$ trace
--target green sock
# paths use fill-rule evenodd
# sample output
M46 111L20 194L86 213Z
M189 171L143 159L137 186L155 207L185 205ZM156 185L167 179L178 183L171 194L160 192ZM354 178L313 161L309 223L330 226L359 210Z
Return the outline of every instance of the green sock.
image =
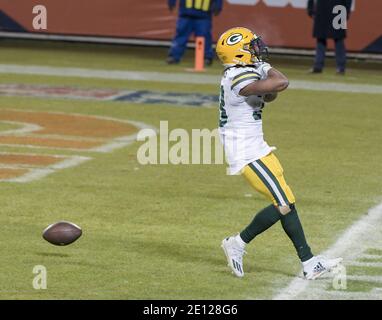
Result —
M240 234L241 239L246 243L248 243L256 237L259 234L263 232L269 228L278 221L280 220L280 214L278 210L272 204L257 213L253 220Z
M303 229L296 210L293 205L292 211L287 214L282 216L280 220L283 228L286 233L293 243L297 251L298 256L302 262L306 261L313 257L311 250L306 241Z

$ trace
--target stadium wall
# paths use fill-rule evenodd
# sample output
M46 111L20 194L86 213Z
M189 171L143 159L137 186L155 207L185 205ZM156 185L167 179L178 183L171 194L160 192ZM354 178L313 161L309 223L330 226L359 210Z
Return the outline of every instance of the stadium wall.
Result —
M94 36L154 40L169 40L173 37L177 14L169 12L167 6L167 0L147 0L143 1L129 0L67 0L63 1L51 0L3 0L0 4L0 31L53 34L60 35ZM308 16L305 9L307 0L226 0L222 14L214 19L214 39L227 28L240 25L248 27L254 30L263 37L270 46L289 48L306 49L314 49L315 42L312 36L312 20ZM382 53L382 20L380 16L382 9L382 0L354 0L355 4L348 26L348 37L347 46L350 51L359 52ZM35 5L44 5L47 10L47 30L34 30L32 22L35 15L32 11Z

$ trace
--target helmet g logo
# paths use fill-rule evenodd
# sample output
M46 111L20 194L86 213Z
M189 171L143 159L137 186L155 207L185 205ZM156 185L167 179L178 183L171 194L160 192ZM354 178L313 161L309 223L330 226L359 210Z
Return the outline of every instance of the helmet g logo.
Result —
M239 33L236 33L232 35L227 39L227 44L229 45L233 45L238 43L239 42L243 39L243 35Z
M224 66L244 65L248 65L252 64L257 61L255 56L254 56L249 48L251 41L258 38L252 30L242 27L234 27L224 32L219 38L216 44L216 51L217 55Z

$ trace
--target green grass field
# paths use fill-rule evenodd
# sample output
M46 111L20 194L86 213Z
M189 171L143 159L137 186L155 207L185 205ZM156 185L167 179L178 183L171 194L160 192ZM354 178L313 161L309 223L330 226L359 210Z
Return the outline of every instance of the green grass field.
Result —
M0 275L0 299L270 299L293 279L301 268L292 245L279 224L260 236L249 246L245 261L246 278L237 279L229 272L220 244L223 237L239 232L267 202L252 190L241 176L226 176L226 165L139 165L135 155L141 143L136 142L130 146L108 153L61 151L60 154L77 154L94 157L92 161L56 172L42 179L26 183L0 182L0 210L2 267ZM311 247L317 253L329 247L343 231L381 200L382 181L381 122L382 115L381 94L361 94L326 91L288 90L264 110L264 129L267 142L278 147L276 153L284 167L287 180L297 197L297 207ZM188 53L183 65L169 67L163 63L167 52L163 49L147 48L5 41L0 44L0 64L41 65L139 71L181 72L192 65L192 54ZM197 128L216 128L218 116L217 108L202 108L106 101L87 101L14 96L0 96L0 109L51 111L103 116L140 121L158 128L160 120L168 120L170 128L183 128L190 132ZM154 82L72 78L56 76L1 74L0 84L39 84L95 88L106 88L218 94L219 85L176 84ZM310 60L299 61L278 57L273 62L292 79L382 85L382 65L352 62L345 78L336 76L331 62L323 75L311 76L306 74ZM41 238L42 229L56 220L71 220L83 228L83 237L69 247L54 247ZM48 273L48 287L45 291L32 289L34 265L45 265ZM367 291L382 284L357 281L349 283L349 288L356 291ZM0 152L31 152L31 147L0 145ZM382 276L382 268L365 269L353 268L350 273ZM38 154L57 154L56 149L39 149ZM0 122L0 131L13 129L14 125ZM216 62L208 74L219 74L220 68Z

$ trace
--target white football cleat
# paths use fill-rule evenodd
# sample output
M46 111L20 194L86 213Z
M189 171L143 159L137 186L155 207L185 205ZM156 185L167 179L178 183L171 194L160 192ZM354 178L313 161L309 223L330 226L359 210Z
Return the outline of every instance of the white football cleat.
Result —
M329 259L323 256L315 256L309 260L305 263L303 265L303 272L305 279L309 280L313 280L332 270L332 269L336 267L341 263L343 259L341 258Z
M238 243L234 237L228 237L222 241L221 247L222 247L226 256L228 263L228 265L236 276L238 277L242 277L244 276L243 265L243 255L246 253L243 247Z

